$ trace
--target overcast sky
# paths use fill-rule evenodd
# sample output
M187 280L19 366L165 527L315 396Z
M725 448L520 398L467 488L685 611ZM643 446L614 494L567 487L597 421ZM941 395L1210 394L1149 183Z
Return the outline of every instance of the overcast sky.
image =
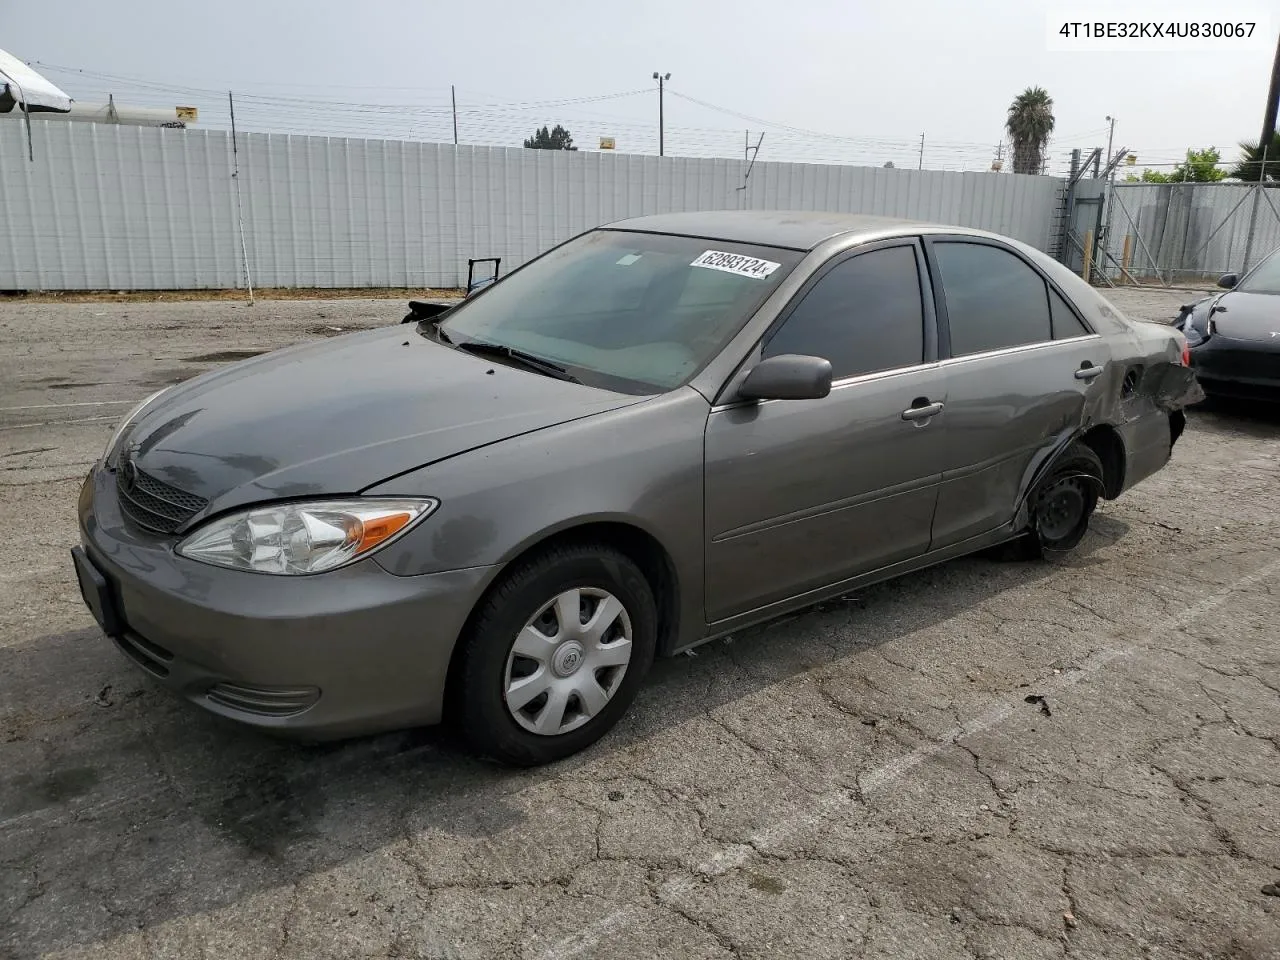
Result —
M238 120L246 129L450 139L449 86L457 85L462 142L519 144L537 122L566 122L581 147L596 147L598 136L613 134L620 152L656 152L657 100L653 71L671 72L666 112L668 154L740 154L745 130L767 131L760 159L824 159L914 166L920 133L925 132L925 166L982 169L1001 137L1011 97L1029 85L1045 86L1054 99L1058 130L1050 149L1056 171L1070 148L1106 144L1106 115L1117 116L1116 146L1130 146L1146 163L1173 162L1188 145L1216 145L1231 157L1239 140L1258 138L1274 48L1223 52L1047 52L1044 8L1038 0L789 0L671 0L439 3L426 0L221 0L215 4L158 0L63 0L55 4L6 4L0 45L41 71L75 98L93 100L111 90L119 100L140 104L197 104L203 126L225 125L225 102L211 91L235 89ZM647 91L593 102L529 108L521 105L630 92ZM401 107L345 109L319 100ZM104 77L145 79L147 87ZM694 104L681 94L733 113Z

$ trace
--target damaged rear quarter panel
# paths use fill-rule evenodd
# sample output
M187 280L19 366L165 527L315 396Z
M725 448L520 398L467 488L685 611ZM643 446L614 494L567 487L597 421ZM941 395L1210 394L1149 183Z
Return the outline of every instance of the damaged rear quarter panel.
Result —
M1090 412L1092 423L1107 423L1114 426L1125 446L1125 472L1122 492L1161 469L1169 461L1175 436L1170 417L1187 405L1203 399L1204 394L1191 370L1182 364L1182 336L1169 326L1143 321L1130 321L1124 334L1112 336L1112 368L1121 377L1117 388L1092 398L1096 408Z
M1170 325L1128 319L1099 292L1063 266L1047 257L1036 257L1038 263L1081 310L1094 331L1103 337L1110 351L1106 371L1093 382L1087 392L1080 422L1075 430L1063 432L1029 465L1015 526L1025 523L1029 493L1072 442L1100 426L1114 429L1124 448L1123 482L1114 491L1115 496L1159 470L1169 460L1173 443L1182 425L1181 409L1205 397L1192 371L1182 363L1183 336Z

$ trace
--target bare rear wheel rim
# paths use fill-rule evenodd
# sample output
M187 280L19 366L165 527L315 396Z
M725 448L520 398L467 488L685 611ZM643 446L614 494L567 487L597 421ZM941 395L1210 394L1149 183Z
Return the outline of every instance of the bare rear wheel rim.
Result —
M1071 477L1059 481L1045 490L1040 499L1038 510L1038 527L1042 537L1048 542L1062 541L1076 531L1086 514L1088 490L1081 478Z
M619 688L631 658L633 639L631 619L623 603L606 589L575 587L561 592L541 606L514 638L507 660L504 677L504 701L513 719L525 730L545 737L567 733L588 723L605 709Z

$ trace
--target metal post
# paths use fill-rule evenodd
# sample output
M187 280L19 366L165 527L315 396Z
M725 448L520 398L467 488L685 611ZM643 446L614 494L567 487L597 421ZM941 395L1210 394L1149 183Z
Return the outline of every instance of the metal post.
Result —
M666 80L671 78L670 72L663 74L657 72L653 72L653 79L657 80L659 85L659 155L664 157L664 85Z
M1254 237L1260 201L1264 187L1263 175L1265 171L1268 151L1265 145L1262 151L1262 161L1259 179L1254 189L1253 203L1249 223L1243 264L1240 271L1241 276L1248 271L1254 242Z
M456 97L456 90L453 84L451 86L452 121L453 123L453 142L456 147L458 144L457 116Z
M1104 205L1105 221L1098 240L1099 246L1105 249L1109 248L1110 240L1110 232L1112 221L1112 199L1114 180L1114 167L1104 187L1105 195ZM1111 165L1115 123L1116 119L1110 115L1105 118L1109 123L1109 131L1106 158L1109 165Z
M33 162L34 158L32 132L29 110L29 106L25 93L19 85L19 92L23 99L23 112L28 141L29 155L29 162Z
M925 144L925 132L922 132L920 140L920 147L919 154L918 169L922 170L923 164L923 156Z
M233 150L233 172L232 177L235 182L240 240L242 251L242 257L250 304L254 302L253 288L244 229L242 200L240 184L238 177L238 151L232 92L228 91L230 113L232 142Z

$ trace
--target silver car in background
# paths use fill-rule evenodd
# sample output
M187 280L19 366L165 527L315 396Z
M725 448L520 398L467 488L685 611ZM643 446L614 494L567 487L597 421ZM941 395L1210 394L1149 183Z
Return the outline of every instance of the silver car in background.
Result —
M1026 245L976 230L822 213L713 212L633 219L581 234L430 319L293 347L209 373L164 391L127 416L82 487L75 563L86 602L120 650L163 684L208 710L272 731L322 739L452 719L480 752L520 765L556 760L593 743L626 711L653 660L833 596L1010 540L1059 551L1079 543L1099 498L1113 498L1165 465L1185 423L1181 407L1200 398L1180 332L1128 319L1066 268Z

